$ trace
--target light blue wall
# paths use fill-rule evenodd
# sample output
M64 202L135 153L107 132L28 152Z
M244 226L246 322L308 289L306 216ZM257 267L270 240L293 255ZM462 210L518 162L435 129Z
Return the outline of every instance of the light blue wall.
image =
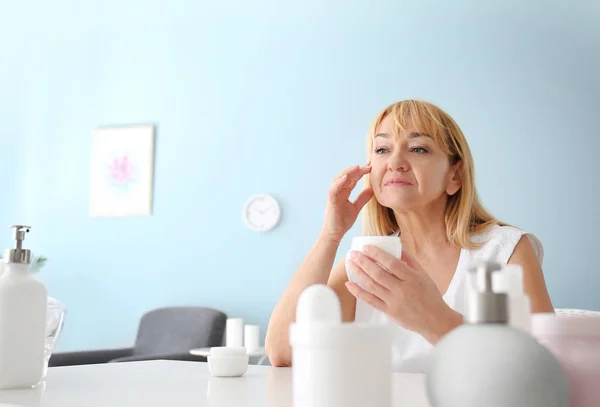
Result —
M51 294L69 305L67 326L58 348L64 350L131 345L140 315L151 308L171 304L196 304L216 307L266 328L271 309L318 233L330 178L346 166L364 162L364 138L371 119L385 104L413 96L433 101L451 113L463 127L476 159L478 187L486 205L501 219L536 233L546 246L545 271L554 306L600 308L600 272L597 265L599 140L597 119L600 106L600 3L594 0L571 2L553 0L488 2L474 1L301 1L121 1L83 2L3 2L0 14L0 148L1 160L0 225L22 221L33 225L28 245L51 259L41 275ZM150 217L95 219L88 217L90 138L96 125L157 123L154 215ZM283 218L279 228L261 235L246 229L240 211L247 198L260 191L274 194L282 202ZM2 246L11 243L8 229L0 235Z

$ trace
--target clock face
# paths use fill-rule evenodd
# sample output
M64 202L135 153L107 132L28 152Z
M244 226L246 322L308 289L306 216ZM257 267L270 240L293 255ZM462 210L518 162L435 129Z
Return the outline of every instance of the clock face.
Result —
M271 195L259 195L250 199L245 206L243 215L246 223L249 228L256 231L267 231L273 228L279 222L280 214L280 209L277 201Z

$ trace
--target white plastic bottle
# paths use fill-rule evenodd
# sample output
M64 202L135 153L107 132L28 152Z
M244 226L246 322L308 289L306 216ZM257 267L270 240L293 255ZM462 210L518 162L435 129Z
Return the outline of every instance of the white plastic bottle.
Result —
M307 287L301 294L297 303L296 320L290 327L290 343L292 347L292 381L294 406L321 407L390 407L392 403L391 331L386 326L342 322L339 300L331 288L324 285L317 284Z
M30 230L27 226L15 225L14 236L16 243L16 248L6 249L4 255L4 271L0 277L0 389L28 388L37 385L42 378L44 367L44 353L47 298L47 292L43 283L33 277L29 269L30 259L30 251L22 248L25 233Z
M553 354L530 335L508 325L508 297L506 293L492 292L492 273L502 270L502 266L495 263L484 263L469 271L476 273L478 290L471 293L464 324L450 332L439 341L433 351L426 372L426 388L431 407L568 407L570 399L569 383L565 370Z

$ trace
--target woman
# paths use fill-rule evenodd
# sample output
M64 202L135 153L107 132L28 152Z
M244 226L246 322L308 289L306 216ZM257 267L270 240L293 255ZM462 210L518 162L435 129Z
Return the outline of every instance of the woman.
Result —
M523 268L525 293L531 298L532 312L553 312L541 267L543 252L541 243L532 235L497 221L480 204L475 186L473 162L469 147L461 130L451 117L435 105L423 101L407 100L388 106L375 119L367 140L368 164L347 168L334 179L329 191L323 228L318 239L276 305L270 320L265 344L271 363L275 366L290 366L291 352L288 336L289 325L294 321L296 303L300 293L311 284L328 284L340 298L343 321L382 323L394 325L393 362L396 371L423 371L427 356L435 344L447 333L462 323L467 268L473 261L490 260L502 263L520 264ZM332 267L341 240L354 223L364 206L365 235L400 235L403 247L402 260L397 259L374 247L365 248L363 252L349 252L351 271L364 289L349 280L344 260ZM351 191L363 176L367 185L354 202L348 201Z

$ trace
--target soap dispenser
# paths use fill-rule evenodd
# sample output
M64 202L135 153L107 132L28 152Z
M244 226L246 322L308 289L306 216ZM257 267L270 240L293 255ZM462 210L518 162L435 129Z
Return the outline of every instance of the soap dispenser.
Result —
M290 344L292 348L292 388L294 406L321 407L390 407L392 397L391 376L392 378L391 332L388 326L352 323L343 323L341 319L341 308L337 295L329 286L316 284L308 287L300 294L297 305L295 322L290 327Z
M15 224L13 235L17 247L4 250L4 271L0 277L0 389L26 388L33 387L42 379L44 367L44 354L47 301L47 292L43 283L34 278L29 268L31 254L29 250L23 248L23 241L30 227Z
M527 333L508 325L509 319L508 294L492 290L492 274L502 270L501 264L484 262L469 269L469 273L475 273L476 289L469 293L468 307L463 324L447 334L438 342L433 350L426 369L426 391L432 407L569 407L570 393L567 376L562 366L553 354Z

